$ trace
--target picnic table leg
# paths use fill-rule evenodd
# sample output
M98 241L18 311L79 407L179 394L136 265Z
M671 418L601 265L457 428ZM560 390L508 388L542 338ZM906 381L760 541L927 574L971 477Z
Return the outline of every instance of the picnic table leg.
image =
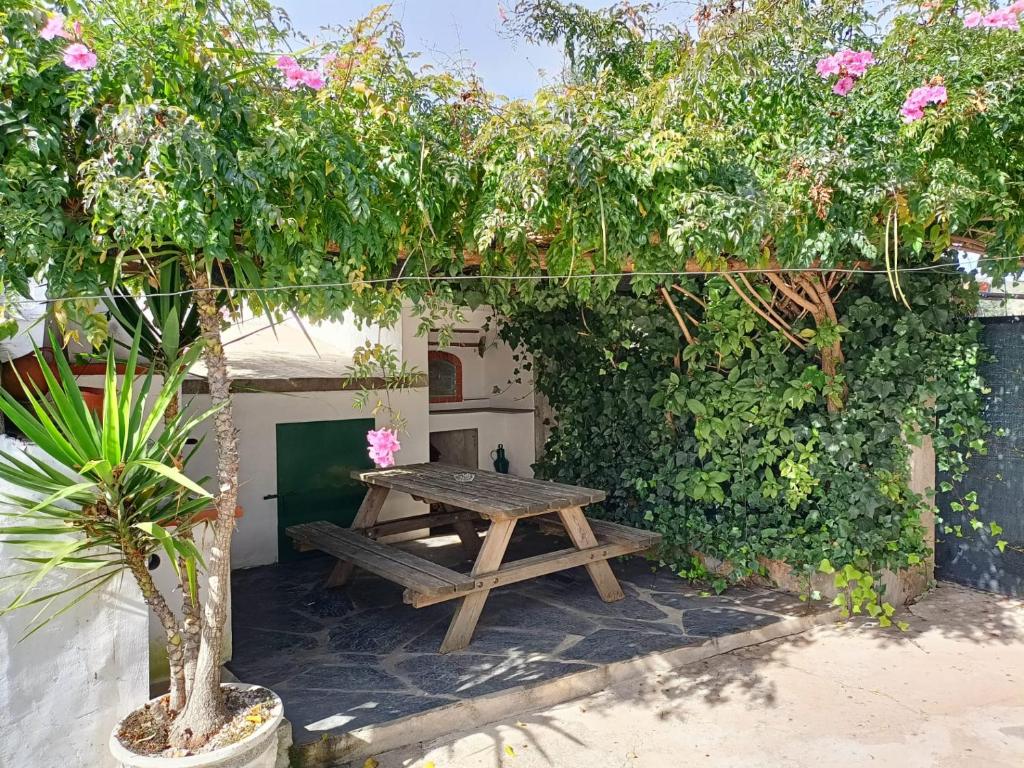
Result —
M597 546L598 542L580 507L571 507L557 511L567 533L577 549L584 549ZM590 563L585 566L595 587L604 602L613 602L624 598L624 594L618 581L606 559Z
M470 594L460 600L440 648L441 654L463 649L469 644L490 590L484 589ZM515 519L492 520L471 573L475 576L497 570L503 559L515 525Z
M479 555L481 548L481 541L476 529L471 521L466 519L461 519L454 522L453 526L460 539L463 550L468 558L474 558Z
M350 527L356 530L369 528L376 523L390 489L378 486L371 486L368 490ZM354 564L347 561L339 560L334 566L325 583L326 588L334 588L344 585L349 579L354 569Z

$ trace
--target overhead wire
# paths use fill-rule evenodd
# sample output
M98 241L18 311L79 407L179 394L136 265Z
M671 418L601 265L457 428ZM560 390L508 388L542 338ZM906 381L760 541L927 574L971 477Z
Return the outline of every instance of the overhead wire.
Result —
M843 267L779 267L766 267L671 271L628 271L572 274L496 275L483 274L463 275L400 275L395 277L362 279L334 282L264 286L242 286L228 288L237 293L264 293L331 289L415 282L468 282L477 281L516 282L531 282L612 279L645 277L652 278L709 277L739 274L789 273L794 274L887 274L893 270ZM928 273L961 274L966 278L971 276L955 262L940 262L936 264L901 267L897 270L901 273ZM40 303L51 303L68 300L101 300L109 296L105 294L71 295L41 299ZM172 297L192 295L201 289L184 288L176 291L148 293L153 297ZM974 270L982 262L1001 261L994 256L971 261Z

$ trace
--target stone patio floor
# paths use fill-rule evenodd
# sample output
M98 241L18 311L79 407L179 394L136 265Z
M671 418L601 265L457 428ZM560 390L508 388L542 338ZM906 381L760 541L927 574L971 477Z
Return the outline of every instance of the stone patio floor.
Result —
M437 651L454 609L453 601L416 610L402 602L403 588L362 571L343 589L327 589L322 584L334 561L316 554L301 561L236 571L233 575L233 657L228 669L242 681L270 686L282 697L297 746L456 702L605 665L761 627L814 610L792 596L767 590L735 588L718 597L689 586L672 573L638 557L611 561L627 597L610 605L600 601L583 567L497 589L489 597L472 643L463 651L442 656ZM413 543L410 548L428 547L431 559L468 572L470 566L453 537ZM513 539L509 553L518 558L565 545L560 540L527 530Z

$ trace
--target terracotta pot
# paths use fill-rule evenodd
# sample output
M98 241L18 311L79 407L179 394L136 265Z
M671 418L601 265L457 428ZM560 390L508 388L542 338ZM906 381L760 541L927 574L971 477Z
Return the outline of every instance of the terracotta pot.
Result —
M276 706L275 715L265 722L253 733L241 741L213 751L179 758L168 758L156 756L141 756L125 748L117 736L121 723L116 726L112 732L108 743L109 749L117 764L123 768L274 768L277 763L279 740L277 731L283 719L283 705L275 694ZM230 687L242 690L260 687L245 684L225 683L222 688ZM151 705L160 699L153 699Z
M102 420L104 398L104 390L101 388L87 387L79 387L80 392L88 410L95 414Z
M43 370L36 355L32 353L3 363L0 375L0 386L16 399L26 400L26 393L22 386L21 381L25 382L33 393L32 383L44 394L49 390L44 376ZM41 349L45 360L49 363L50 368L56 377L57 373L53 350L47 347Z

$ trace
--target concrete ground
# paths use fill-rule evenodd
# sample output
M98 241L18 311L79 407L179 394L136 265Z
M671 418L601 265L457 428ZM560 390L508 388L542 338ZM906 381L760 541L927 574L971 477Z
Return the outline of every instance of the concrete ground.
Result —
M639 768L782 768L887 765L903 768L983 766L993 768L1024 766L1024 603L943 583L903 614L910 631L882 630L865 621L821 627L800 635L728 653L670 672L622 685L585 698L476 729L453 733L423 746L375 756L381 768Z

